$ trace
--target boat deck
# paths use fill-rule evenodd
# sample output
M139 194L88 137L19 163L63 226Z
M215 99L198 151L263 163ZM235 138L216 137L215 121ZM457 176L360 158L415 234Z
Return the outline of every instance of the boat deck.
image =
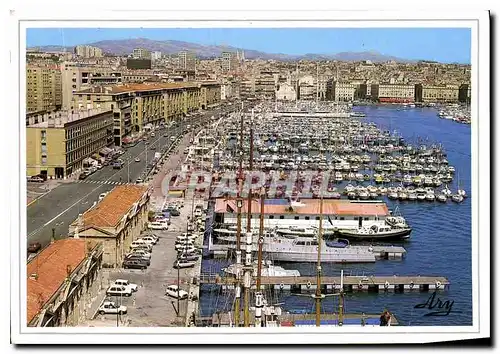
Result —
M315 314L296 314L284 313L279 316L280 323L280 327L315 326ZM350 314L348 313L343 315L343 326L362 326L363 321L365 326L379 326L379 320L380 314ZM212 317L200 319L199 320L206 322L210 322L212 326L217 326L224 327L231 326L233 322L232 314L228 313L215 313ZM321 326L338 326L338 314L334 313L321 313ZM391 326L399 325L396 317L391 313ZM254 324L254 315L251 311L250 316L250 323ZM240 317L242 320L243 318L243 312ZM243 320L241 321L241 326L243 326Z

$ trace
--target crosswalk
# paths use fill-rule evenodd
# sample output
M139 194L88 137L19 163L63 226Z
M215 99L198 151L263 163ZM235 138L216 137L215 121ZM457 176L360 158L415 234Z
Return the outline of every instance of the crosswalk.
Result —
M115 185L119 185L136 184L132 182L131 183L115 181L107 181L89 180L78 180L77 183L96 184L102 184Z

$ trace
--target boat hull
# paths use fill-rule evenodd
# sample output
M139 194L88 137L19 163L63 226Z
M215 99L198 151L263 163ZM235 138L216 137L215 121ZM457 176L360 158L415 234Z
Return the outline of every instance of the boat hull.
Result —
M403 230L388 233L372 234L362 234L358 233L353 230L338 230L337 232L338 236L351 239L364 240L376 240L405 239L409 238L411 233L412 229L408 228L409 229L401 229Z

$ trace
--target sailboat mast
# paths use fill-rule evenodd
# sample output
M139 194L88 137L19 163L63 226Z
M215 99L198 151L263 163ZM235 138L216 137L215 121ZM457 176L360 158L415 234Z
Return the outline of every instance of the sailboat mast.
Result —
M258 257L257 274L256 289L258 293L261 288L261 283L262 261L262 251L264 239L263 235L264 231L264 208L265 194L265 189L263 186L261 190L260 203L260 218L258 246Z
M242 166L243 158L243 102L242 104L242 109L240 115L240 123L239 166L238 179L237 202L237 223L236 246L236 259L237 271L236 278L234 311L235 317L235 327L238 327L240 324L240 317L241 307L240 303L241 295L240 267L242 262L241 255L241 219L242 215L241 211L242 207L241 190L242 192L243 176Z
M316 305L316 326L320 328L320 323L321 315L320 317L321 309L321 301L322 297L321 290L321 250L323 226L323 194L321 190L320 207L320 216L318 232L318 244L317 251L318 249L317 258L317 284L315 297Z
M339 306L338 325L341 326L343 325L343 307L344 299L343 280L343 270L341 270L340 292L339 297Z
M252 245L253 242L251 228L251 214L252 192L251 188L252 180L250 180L249 183L248 198L247 223L246 227L247 231L246 236L246 255L244 271L244 327L249 327L250 321L249 305L250 301L251 273L253 269L251 261ZM252 114L250 124L250 146L249 167L250 177L252 176L253 164L253 123L254 111L252 108Z

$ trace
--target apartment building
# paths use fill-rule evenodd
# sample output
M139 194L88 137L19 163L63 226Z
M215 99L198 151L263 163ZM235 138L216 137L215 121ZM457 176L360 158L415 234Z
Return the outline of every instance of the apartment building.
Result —
M151 53L149 50L142 48L137 48L133 50L132 57L135 59L152 59L151 57Z
M84 239L102 243L103 247L102 258L102 265L106 268L120 268L125 255L129 252L130 244L140 236L141 231L145 229L148 221L148 212L150 197L150 191L146 186L136 185L122 185L114 188L97 204L71 223L69 227L69 235L75 239L81 240Z
M61 67L62 97L62 109L66 110L73 109L72 104L73 94L81 90L97 85L116 85L122 83L123 79L121 71L110 68L98 67L93 67L83 66L82 64L70 62L65 62Z
M235 72L238 68L238 61L237 54L234 52L223 52L222 51L220 60L221 66L222 71L225 73L231 72Z
M220 84L206 84L207 89L202 93L201 85L193 83L153 83L149 84L131 84L103 87L95 87L75 93L73 101L75 107L103 107L113 111L114 123L114 142L116 146L121 146L123 140L144 130L144 126L151 125L156 126L163 122L167 122L178 119L203 106L205 108L215 100L214 95L218 95L218 101L220 101ZM203 94L204 100L200 99Z
M154 61L160 60L162 57L162 52L160 51L153 51L151 54L151 59Z
M39 66L27 65L26 70L26 112L47 111L61 108L62 104L62 94L61 73L57 67L53 66Z
M58 111L44 114L35 119L39 122L26 127L26 173L28 177L40 174L44 175L51 179L63 179L82 169L86 159L98 155L108 147L113 145L113 116L110 110L93 109L78 111Z
M98 58L103 57L103 53L102 49L96 47L84 45L79 45L74 48L74 53L78 56L84 58Z
M371 89L371 98L379 102L396 103L409 103L415 101L415 85L403 84L382 84L372 84Z
M351 102L355 99L357 91L357 86L355 83L339 81L329 80L327 84L327 94L326 96L328 100L340 102Z
M435 103L448 102L458 102L459 98L459 85L434 85L416 84L415 87L415 98L416 102L421 102L426 103L431 102Z
M262 72L256 76L255 81L255 95L263 99L274 99L276 91L277 77L273 72Z
M195 53L187 51L180 51L178 54L178 68L181 69L189 71L195 71L196 67L196 57Z
M200 90L200 109L207 109L219 105L221 101L221 85L216 82L202 82L198 83Z
M101 275L103 248L101 243L80 239L75 239L54 240L27 264L27 326L32 327L42 327L75 326L93 317L94 313L89 310L90 306L103 287Z

